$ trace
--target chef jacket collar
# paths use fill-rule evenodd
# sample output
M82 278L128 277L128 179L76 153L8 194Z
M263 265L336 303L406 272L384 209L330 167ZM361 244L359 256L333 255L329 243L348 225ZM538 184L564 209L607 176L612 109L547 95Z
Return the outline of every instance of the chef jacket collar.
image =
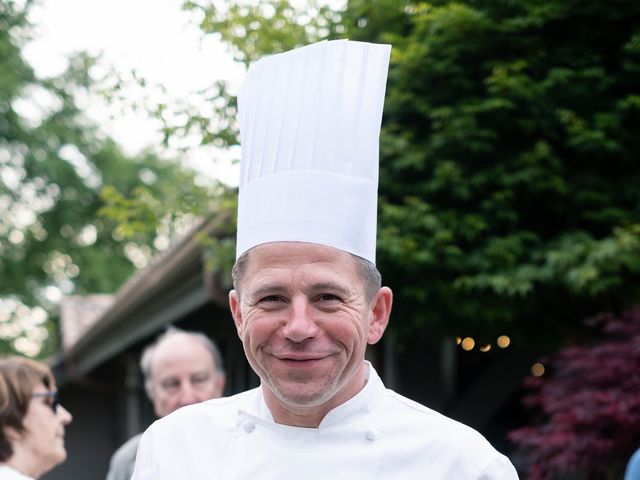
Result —
M371 410L374 406L377 400L377 392L384 389L384 385L369 361L365 361L367 370L365 387L353 397L347 401L328 412L321 422L318 428L325 428L341 426L355 419L359 416ZM265 401L262 389L263 387L256 389L255 403L247 408L242 410L249 414L271 423L275 423L273 417Z

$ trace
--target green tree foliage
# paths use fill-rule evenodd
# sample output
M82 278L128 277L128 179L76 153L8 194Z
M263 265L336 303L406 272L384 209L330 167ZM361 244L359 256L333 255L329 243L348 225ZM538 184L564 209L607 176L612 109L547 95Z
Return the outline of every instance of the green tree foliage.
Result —
M111 293L156 251L162 236L169 238L179 222L186 219L171 217L148 198L164 198L186 215L207 193L195 186L193 175L183 170L176 162L163 160L151 152L132 159L86 117L76 98L87 94L93 83L91 73L95 60L80 54L70 60L68 69L60 77L43 79L37 77L22 56L21 49L29 39L30 27L26 18L32 3L0 0L0 351L15 350L35 354L41 341L46 344L40 355L50 354L57 345L55 335L56 297L61 293ZM137 209L152 218L145 229L127 230L127 219L117 218L120 224L98 212L112 213L100 195L106 184L105 197L113 205L125 198L136 200Z
M580 319L602 310L617 310L637 300L640 262L640 163L639 61L640 5L630 0L606 4L597 1L449 2L425 3L351 0L344 20L351 38L392 43L394 47L385 110L380 183L382 198L379 237L380 262L385 273L398 288L403 318L462 331L485 330L516 324L526 333L544 329L556 333L564 325L577 325Z
M209 0L190 0L183 3L183 8L199 14L201 20L199 24L203 32L218 35L227 43L234 58L247 65L265 55L289 50L300 46L344 33L345 27L340 23L341 15L317 0L311 0L297 5L287 0L269 0L247 1L217 2Z
M183 9L191 13L204 35L217 35L226 43L233 58L246 66L268 53L284 51L328 37L334 37L345 30L340 23L340 15L316 0L312 0L295 7L286 0L263 0L247 2L214 2L207 0L191 0L183 2ZM221 80L212 81L211 87L196 94L193 98L156 103L150 102L145 105L146 110L162 124L166 144L172 140L199 137L202 145L210 145L219 149L227 149L239 145L236 117L237 102L231 85Z
M309 10L285 2L227 2L222 9L205 0L184 5L201 13L203 31L221 36L237 59L244 62L320 39L343 36L356 40L392 43L393 47L382 132L378 258L386 280L396 290L395 326L409 333L426 326L455 333L492 336L506 327L513 335L541 339L562 338L585 318L599 311L619 311L640 297L640 173L638 158L640 143L640 3L622 0L611 3L584 0L569 2L558 0L423 2L392 0L350 0L344 13L314 6Z

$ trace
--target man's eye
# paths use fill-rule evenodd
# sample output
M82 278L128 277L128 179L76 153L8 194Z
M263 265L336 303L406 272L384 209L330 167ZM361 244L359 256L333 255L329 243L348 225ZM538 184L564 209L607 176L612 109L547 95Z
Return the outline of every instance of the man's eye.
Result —
M339 300L341 299L337 296L333 294L325 293L327 294L323 294L318 297L320 301L332 301Z
M175 390L179 388L179 382L177 381L166 381L162 383L163 390L164 389L170 391Z
M266 296L260 299L260 302L278 302L282 301L282 297L275 295L268 295L270 296Z
M192 381L192 384L201 384L207 382L209 379L209 375L197 375L199 376L194 376L191 381Z

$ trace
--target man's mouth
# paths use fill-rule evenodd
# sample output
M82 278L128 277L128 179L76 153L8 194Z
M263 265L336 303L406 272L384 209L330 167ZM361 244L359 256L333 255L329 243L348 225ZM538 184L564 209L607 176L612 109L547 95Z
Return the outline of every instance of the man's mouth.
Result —
M274 355L278 360L289 363L294 364L301 364L299 365L314 363L322 360L328 356L323 354L308 354L292 353L290 354L282 354Z

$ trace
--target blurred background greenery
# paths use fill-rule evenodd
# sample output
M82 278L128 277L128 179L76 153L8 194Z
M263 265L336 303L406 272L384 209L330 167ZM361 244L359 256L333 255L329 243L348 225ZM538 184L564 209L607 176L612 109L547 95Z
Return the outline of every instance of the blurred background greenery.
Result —
M218 37L237 61L246 65L259 57L325 39L345 38L393 44L381 139L378 264L386 283L395 290L393 334L399 346L411 335L473 337L478 345L488 345L506 331L512 340L541 346L550 353L569 343L597 341L597 334L584 327L584 321L606 311L618 316L639 303L640 287L640 2L628 0L522 0L452 1L349 0L342 11L319 2L198 0L183 2L204 35ZM145 88L145 79L114 71L99 78L91 73L98 60L82 53L74 56L63 75L39 79L20 53L32 33L26 18L33 2L0 1L0 350L45 357L57 350L57 307L61 294L110 293L183 230L184 226L214 210L234 212L234 190L222 184L200 186L178 156L168 157L153 149L131 157L82 112L76 98L97 85L106 99L115 99L129 81ZM186 101L131 104L130 108L144 108L161 123L165 144L187 136L224 150L237 146L236 102L227 83L220 81ZM211 269L228 269L232 259L233 226L207 242Z

